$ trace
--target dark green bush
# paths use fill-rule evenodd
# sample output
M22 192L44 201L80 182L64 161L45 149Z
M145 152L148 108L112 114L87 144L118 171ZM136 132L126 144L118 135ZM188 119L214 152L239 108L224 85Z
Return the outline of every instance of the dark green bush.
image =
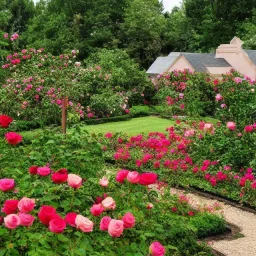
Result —
M224 219L219 217L219 216L214 215L205 213L201 214L198 214L192 218L191 218L189 223L197 229L197 234L198 238L203 238L216 235L221 234L226 230L226 226L225 221Z

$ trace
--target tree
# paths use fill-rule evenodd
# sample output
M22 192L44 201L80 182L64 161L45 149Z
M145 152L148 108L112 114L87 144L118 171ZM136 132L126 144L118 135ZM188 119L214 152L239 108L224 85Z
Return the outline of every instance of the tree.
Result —
M124 18L124 22L121 26L121 47L125 48L131 57L135 58L142 66L147 68L161 52L162 46L162 38L164 30L166 25L166 21L164 16L162 12L162 4L159 3L158 0L132 0L129 5L125 10Z

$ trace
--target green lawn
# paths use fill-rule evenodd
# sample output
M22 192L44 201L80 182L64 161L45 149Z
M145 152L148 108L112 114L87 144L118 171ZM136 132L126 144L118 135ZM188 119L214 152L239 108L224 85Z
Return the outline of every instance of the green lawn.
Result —
M114 122L96 125L91 125L85 126L85 129L90 133L94 132L95 133L117 132L121 132L126 133L129 135L136 135L140 133L159 132L164 132L166 128L171 126L175 123L174 122L173 120L169 120L157 117L149 116L151 117L144 117L136 118L126 121Z
M129 135L136 135L140 133L159 132L164 132L166 128L171 126L175 123L174 122L173 120L169 120L157 117L149 116L150 117L145 117L135 118L127 121L113 122L103 124L95 125L84 125L83 129L87 130L90 133L103 133L103 134L107 132L121 132L126 133ZM32 131L25 131L20 133L24 136L24 138L31 139L37 135L41 132L41 129L36 129Z

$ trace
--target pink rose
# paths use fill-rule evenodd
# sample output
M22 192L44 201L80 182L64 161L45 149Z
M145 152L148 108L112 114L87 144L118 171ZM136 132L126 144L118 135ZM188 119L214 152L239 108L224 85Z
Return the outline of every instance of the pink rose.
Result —
M217 94L215 97L216 101L219 101L223 99L222 95L221 94Z
M73 174L68 174L68 178L67 181L69 186L76 189L80 188L82 185L82 178L80 176Z
M77 227L78 228L82 230L84 232L92 232L93 230L94 223L87 218L81 215L77 215L76 220L75 218L75 223Z
M115 210L116 206L116 204L113 198L112 197L108 197L104 199L101 204L102 204L102 205L105 209L106 210Z
M20 225L23 226L32 226L33 223L35 219L35 217L29 214L23 213L19 213L18 215L20 219Z
M19 226L21 222L19 216L16 214L9 214L11 215L7 215L4 219L5 226L10 229L14 229L18 227Z
M34 209L35 205L35 199L32 199L24 197L19 201L18 205L19 211L22 212L26 213L32 211Z
M53 218L49 223L49 230L54 233L62 233L66 227L66 221L61 218Z
M15 183L14 179L3 178L5 179L1 179L0 182L0 190L4 192L8 191L13 189L15 185Z
M102 214L105 209L104 208L101 204L95 204L90 208L90 212L91 212L93 216L98 216Z
M101 180L100 178L99 184L103 187L107 187L109 183L108 179L104 176Z
M49 175L51 171L49 167L45 166L43 167L38 167L37 169L37 173L41 176L48 176Z
M129 172L127 176L127 180L131 183L134 184L138 183L140 178L140 174L136 171L131 171L133 172Z
M116 181L120 183L123 183L125 179L126 179L129 172L128 170L122 170L118 171L118 172L116 176Z
M231 130L235 130L236 126L237 125L233 122L227 122L227 128Z
M112 219L109 224L108 228L108 232L110 236L115 237L120 237L122 235L124 228L124 224L122 220L120 220Z
M109 230L108 229L109 224L111 220L111 217L107 216L105 216L101 219L100 226L100 230L105 231Z
M165 249L159 242L155 242L151 244L149 248L149 251L150 255L155 256L164 256L165 252Z
M132 213L129 212L127 213L123 216L122 220L124 224L124 228L131 228L135 226L135 218Z

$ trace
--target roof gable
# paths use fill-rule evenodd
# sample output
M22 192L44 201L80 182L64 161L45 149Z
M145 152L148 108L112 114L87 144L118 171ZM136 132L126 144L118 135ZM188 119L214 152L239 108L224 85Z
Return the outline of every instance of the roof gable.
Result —
M167 71L172 65L180 55L180 53L173 53L175 54L170 53L167 57L158 57L150 67L147 71L146 73L149 74L154 75L161 74Z

